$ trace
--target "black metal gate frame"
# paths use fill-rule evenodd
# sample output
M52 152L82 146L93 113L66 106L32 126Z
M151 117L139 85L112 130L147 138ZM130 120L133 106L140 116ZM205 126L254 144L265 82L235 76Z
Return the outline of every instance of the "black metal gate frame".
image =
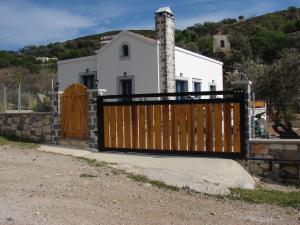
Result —
M141 153L165 155L185 155L192 156L215 157L223 158L242 159L246 158L246 124L245 111L246 107L245 94L244 90L238 90L234 91L220 91L198 92L167 93L136 94L132 95L114 95L98 96L97 103L98 125L98 151L103 151L135 152ZM209 103L240 103L240 153L234 152L229 153L221 152L191 151L166 150L150 149L119 148L105 147L104 144L104 106L118 106L137 105L180 104L206 104ZM220 98L206 99L192 98L192 96L217 96L219 95L229 95L229 98ZM184 99L179 100L167 99L170 97L183 97ZM146 98L160 98L160 100L149 100Z

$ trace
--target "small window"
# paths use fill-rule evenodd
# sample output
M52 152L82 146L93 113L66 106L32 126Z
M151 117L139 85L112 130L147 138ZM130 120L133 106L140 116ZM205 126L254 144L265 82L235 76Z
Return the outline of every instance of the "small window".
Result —
M95 87L95 75L84 75L82 76L81 77L82 83L89 89L94 89Z
M129 57L129 46L127 44L123 44L122 47L122 57Z
M225 41L224 40L220 40L220 47L223 48L225 47Z

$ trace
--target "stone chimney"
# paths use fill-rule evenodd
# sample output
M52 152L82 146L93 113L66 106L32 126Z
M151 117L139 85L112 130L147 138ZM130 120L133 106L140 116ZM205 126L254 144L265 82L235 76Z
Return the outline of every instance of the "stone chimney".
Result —
M155 13L155 23L156 37L158 41L159 39L160 45L160 53L159 57L160 57L159 61L160 65L160 92L163 93L171 92L175 92L175 37L174 16L169 7L164 7L158 9Z

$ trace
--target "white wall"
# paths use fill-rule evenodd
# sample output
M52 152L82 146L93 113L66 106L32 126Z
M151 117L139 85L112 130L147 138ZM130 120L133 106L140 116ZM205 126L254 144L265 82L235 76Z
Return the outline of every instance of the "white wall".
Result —
M134 76L134 86L133 90L135 94L144 93L157 93L159 90L159 81L158 74L159 76L158 53L158 46L156 41L151 41L146 39L146 42L137 38L133 35L126 33L119 36L109 44L97 53L97 65L98 87L100 88L107 89L106 94L117 94L117 78L121 76L126 72L128 76ZM120 59L120 47L122 43L127 43L130 47L130 59Z
M72 84L75 83L80 83L80 77L79 73L85 73L87 69L91 72L92 72L96 71L97 67L96 66L96 56L87 56L89 57L84 57L66 60L60 61L58 61L58 70L57 75L58 73L59 90L62 91L67 87Z
M223 63L219 61L206 57L178 47L175 47L175 79L180 77L180 73L183 73L182 77L188 79L188 91L193 91L192 82L192 78L200 79L202 80L201 91L209 91L209 85L213 80L215 81L217 90L219 91L223 90L223 76L222 69Z

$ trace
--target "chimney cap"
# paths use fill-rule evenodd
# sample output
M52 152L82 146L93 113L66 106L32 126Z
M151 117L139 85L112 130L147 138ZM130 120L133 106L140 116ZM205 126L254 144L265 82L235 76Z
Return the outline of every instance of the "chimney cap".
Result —
M162 7L158 9L155 13L155 14L159 13L166 12L172 15L173 15L173 14L169 6L165 7Z

